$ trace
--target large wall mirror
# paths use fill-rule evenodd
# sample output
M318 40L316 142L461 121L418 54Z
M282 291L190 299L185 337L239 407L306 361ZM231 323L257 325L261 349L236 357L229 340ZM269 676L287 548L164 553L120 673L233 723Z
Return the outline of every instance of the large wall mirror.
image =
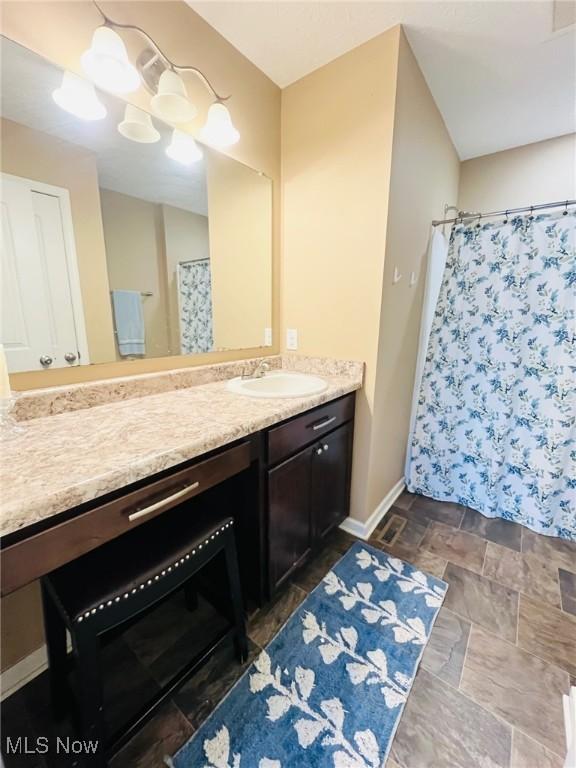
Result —
M186 134L173 133L173 127L132 108L115 96L97 92L107 116L94 120L81 119L60 108L52 93L63 85L63 71L18 44L1 38L3 97L1 106L2 302L0 333L11 373L126 360L259 347L270 344L272 317L272 184L268 177L207 147L190 145Z

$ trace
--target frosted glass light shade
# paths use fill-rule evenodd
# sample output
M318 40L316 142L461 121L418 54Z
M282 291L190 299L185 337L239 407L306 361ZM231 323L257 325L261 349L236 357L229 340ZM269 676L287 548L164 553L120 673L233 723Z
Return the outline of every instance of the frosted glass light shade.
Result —
M90 48L82 54L81 63L84 71L97 86L115 93L128 93L137 90L140 84L140 77L135 67L130 63L125 45L121 37L112 29L106 26L101 26L95 30Z
M154 127L151 116L146 112L133 105L127 104L125 111L124 119L118 126L118 131L126 138L139 143L154 143L160 140L160 132Z
M53 91L52 96L57 105L66 111L84 120L90 121L102 119L106 116L106 109L97 96L93 84L70 72L65 70L61 86Z
M206 122L201 132L200 137L203 141L212 146L218 148L226 148L238 142L240 135L238 131L233 124L228 110L225 105L220 102L215 102L209 109Z
M171 158L185 165L189 165L202 159L203 154L191 135L174 128L170 145L166 149L166 154Z
M167 69L162 74L159 81L157 94L151 100L152 111L159 117L171 123L183 123L191 120L197 115L197 110L194 106L188 99L186 88L184 82L178 74L172 71Z

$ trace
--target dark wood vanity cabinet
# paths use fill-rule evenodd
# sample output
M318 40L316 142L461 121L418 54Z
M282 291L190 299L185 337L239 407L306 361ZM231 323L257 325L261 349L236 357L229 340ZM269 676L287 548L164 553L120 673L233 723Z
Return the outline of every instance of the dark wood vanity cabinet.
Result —
M271 594L297 569L320 544L322 539L348 515L350 491L354 404L354 395L352 394L292 419L268 432L268 447L269 465L267 472L269 590Z
M71 509L50 519L4 537L1 542L1 593L7 594L147 522L177 506L186 505L192 515L202 502L230 511L236 519L235 527L243 586L246 596L258 604L264 603L288 577L318 549L323 538L348 515L355 394L351 393L226 446Z

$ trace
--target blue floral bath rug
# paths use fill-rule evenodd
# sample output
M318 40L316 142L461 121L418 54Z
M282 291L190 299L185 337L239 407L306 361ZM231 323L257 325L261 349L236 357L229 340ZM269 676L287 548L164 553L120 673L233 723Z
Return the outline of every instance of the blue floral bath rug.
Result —
M448 587L442 581L363 543L355 543L297 610L206 721L173 758L174 768L379 768L383 766L432 627Z

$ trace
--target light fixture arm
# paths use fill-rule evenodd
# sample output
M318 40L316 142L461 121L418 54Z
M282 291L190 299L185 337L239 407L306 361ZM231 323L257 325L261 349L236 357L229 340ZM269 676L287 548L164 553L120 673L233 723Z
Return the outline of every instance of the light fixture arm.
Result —
M217 102L223 102L228 100L231 96L223 96L218 93L201 70L193 66L182 66L174 63L162 50L149 34L144 30L136 25L116 22L109 17L95 0L92 1L104 20L104 26L108 26L119 29L126 29L134 31L141 35L147 41L169 69L176 72L191 72L197 76L211 93Z

